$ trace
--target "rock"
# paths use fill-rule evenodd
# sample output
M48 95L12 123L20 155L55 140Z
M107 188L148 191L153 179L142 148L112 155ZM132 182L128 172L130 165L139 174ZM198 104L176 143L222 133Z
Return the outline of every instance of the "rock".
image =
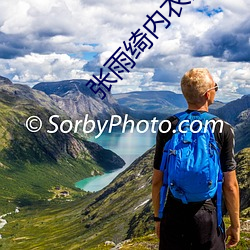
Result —
M9 79L4 77L0 76L0 85L3 84L10 84L8 85L13 84Z
M105 246L113 246L113 247L117 245L112 241L105 241Z

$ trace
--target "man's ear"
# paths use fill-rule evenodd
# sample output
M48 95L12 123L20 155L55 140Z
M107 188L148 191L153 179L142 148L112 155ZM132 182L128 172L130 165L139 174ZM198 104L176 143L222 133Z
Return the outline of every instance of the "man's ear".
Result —
M204 96L207 101L210 97L210 94L209 91L205 93Z

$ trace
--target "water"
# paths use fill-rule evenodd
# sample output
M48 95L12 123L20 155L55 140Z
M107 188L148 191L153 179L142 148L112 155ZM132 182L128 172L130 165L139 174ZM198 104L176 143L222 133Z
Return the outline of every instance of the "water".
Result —
M149 130L145 133L141 134L136 131L133 133L127 132L122 134L121 132L113 132L110 134L106 133L96 139L91 137L90 141L97 143L103 147L111 150L120 156L126 163L124 167L120 169L114 171L110 173L106 173L100 176L96 176L84 179L76 183L76 187L83 189L83 190L92 192L100 190L109 184L116 176L127 168L132 162L155 144L155 139L156 135Z

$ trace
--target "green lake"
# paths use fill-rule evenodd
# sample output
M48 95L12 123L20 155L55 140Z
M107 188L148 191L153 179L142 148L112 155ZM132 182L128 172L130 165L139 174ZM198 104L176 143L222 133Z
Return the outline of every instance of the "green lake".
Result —
M149 130L145 133L139 133L135 130L132 134L129 131L124 133L118 132L106 133L102 135L98 138L90 138L90 141L97 143L103 147L111 150L117 154L122 158L123 158L126 163L124 167L110 173L106 173L100 176L96 176L84 179L76 183L76 187L83 189L83 190L92 192L100 190L109 184L116 176L127 168L131 163L154 145L155 143L156 134Z

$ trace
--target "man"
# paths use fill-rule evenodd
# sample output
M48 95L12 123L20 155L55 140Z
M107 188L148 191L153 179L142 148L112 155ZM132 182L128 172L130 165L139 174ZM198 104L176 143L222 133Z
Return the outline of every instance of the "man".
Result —
M239 208L239 189L236 177L236 164L234 158L234 135L232 127L227 123L223 121L223 128L222 133L219 133L219 124L216 124L214 135L220 151L220 160L224 178L223 187L223 194L225 202L230 218L231 224L225 234L217 225L216 202L214 198L200 202L192 202L184 205L181 200L177 199L169 192L165 206L163 218L159 219L160 190L163 182L163 173L160 168L164 145L171 138L178 123L178 118L173 116L168 118L172 125L171 130L165 134L158 131L157 137L152 184L152 194L156 234L160 240L159 250L186 250L190 249L205 250L221 250L225 249L225 240L227 240L226 248L229 248L237 245L239 241L240 235ZM199 68L195 68L185 73L181 81L181 88L188 105L188 112L196 111L201 112L208 112L208 106L214 102L215 94L218 89L217 84L213 81L212 77L207 69ZM162 131L166 130L163 127Z

